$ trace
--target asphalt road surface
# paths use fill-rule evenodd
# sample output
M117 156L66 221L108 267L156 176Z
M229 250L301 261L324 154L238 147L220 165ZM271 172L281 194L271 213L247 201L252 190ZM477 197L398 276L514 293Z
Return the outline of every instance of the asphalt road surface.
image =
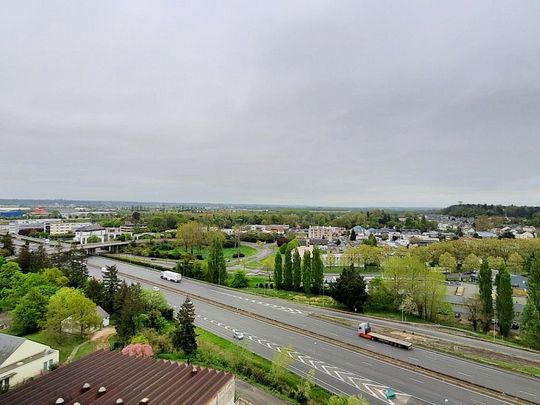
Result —
M476 393L376 359L376 353L382 353L415 365L419 365L488 387L502 390L538 404L540 380L502 371L457 358L417 348L409 351L358 338L354 329L329 323L309 316L314 308L273 299L259 297L190 280L184 280L179 285L159 279L159 273L145 268L98 257L91 257L88 262L91 275L100 277L100 268L107 264L116 264L120 272L143 278L168 288L161 288L171 305L178 307L184 299L184 292L189 292L311 331L370 350L374 353L373 357L360 354L268 324L252 318L202 302L194 300L198 325L230 340L234 329L245 332L246 337L240 344L246 345L251 350L271 360L274 353L286 347L292 348L292 370L304 376L312 368L317 370L316 375L317 383L333 392L351 395L360 393L369 398L370 403L486 404L504 404L503 400ZM390 387L398 392L398 401L390 402L383 397L385 387Z

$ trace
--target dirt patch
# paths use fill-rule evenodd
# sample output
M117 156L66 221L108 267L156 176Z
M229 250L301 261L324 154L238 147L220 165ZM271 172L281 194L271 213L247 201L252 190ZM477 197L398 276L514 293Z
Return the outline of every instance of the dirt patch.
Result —
M96 332L91 336L90 340L96 342L96 350L107 349L109 348L108 338L113 335L117 333L114 327L106 327Z

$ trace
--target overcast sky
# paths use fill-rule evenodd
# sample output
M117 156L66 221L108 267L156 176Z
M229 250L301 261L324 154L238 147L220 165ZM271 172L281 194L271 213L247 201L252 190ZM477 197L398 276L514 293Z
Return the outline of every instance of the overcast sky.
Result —
M316 1L50 1L3 1L0 18L0 198L64 198L68 199L295 204L346 206L442 206L462 202L540 204L540 1L530 1Z

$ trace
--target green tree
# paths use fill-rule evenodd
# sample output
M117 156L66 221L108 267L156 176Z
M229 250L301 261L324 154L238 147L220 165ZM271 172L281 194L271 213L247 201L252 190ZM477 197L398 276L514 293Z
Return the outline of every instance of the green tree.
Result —
M102 284L101 293L101 303L104 310L110 314L114 314L114 305L116 294L119 288L120 288L121 282L118 276L118 270L116 265L106 265L106 271L102 275L103 280Z
M86 285L84 289L85 295L95 303L101 306L105 309L103 301L103 289L104 291L103 283L98 280L94 278L89 278Z
M62 254L61 263L60 267L68 279L69 281L69 286L73 288L84 288L85 285L88 278L88 272L86 258L86 252L82 249L78 249L73 247L67 252Z
M28 293L23 297L12 312L13 319L12 330L16 333L22 335L38 331L41 324L45 320L49 298L41 293L38 288L35 287L30 289Z
M509 257L508 262L508 266L511 272L515 274L516 273L522 273L524 261L522 256L517 252L513 252Z
M480 324L483 324L484 320L484 312L483 308L484 302L478 294L476 294L465 301L465 305L468 311L468 320L470 321L474 331L477 331Z
M214 233L211 238L211 242L208 260L208 274L210 278L210 282L219 284L220 285L224 283L227 278L227 274L226 265L223 252L223 239L224 239L222 234Z
M21 271L20 267L17 262L9 262L4 264L0 268L0 309L4 310L14 308L9 304L10 298L14 290L15 290L21 285L25 278L24 274Z
M310 251L306 250L303 257L302 268L302 283L304 291L307 294L311 293L312 289L312 283L313 283L312 279L311 264L312 260Z
M527 260L525 264L525 269L529 275L528 279L527 302L522 316L523 318L523 329L525 337L530 345L535 348L540 349L540 274L540 250L535 250Z
M27 273L30 272L32 263L32 254L31 254L28 241L26 241L24 245L19 249L19 253L17 259L18 265L19 263L20 268L23 273Z
M194 322L195 318L195 312L193 304L189 297L186 297L186 299L179 310L176 319L176 328L173 333L172 340L173 347L178 350L182 350L188 357L195 353L197 349L196 335Z
M276 288L277 289L281 289L283 285L282 259L282 254L277 251L275 256L274 269L274 280Z
M87 238L86 243L97 243L101 242L101 238L99 236L95 235L91 235L91 236Z
M129 286L124 281L121 285L116 294L115 301L115 307L118 308L115 312L117 320L116 329L119 341L124 344L128 344L133 336L135 336L142 327L141 315L144 315L144 304L142 296L142 290L139 284L133 284Z
M60 269L56 267L51 267L53 268L45 268L40 271L40 273L44 275L51 283L56 285L60 287L64 287L68 286L69 281L68 279Z
M295 249L293 255L292 274L293 290L296 291L300 291L300 288L302 280L302 267L301 258L298 249Z
M462 268L467 271L474 271L480 268L481 262L477 255L473 254L475 253L469 253L464 260Z
M382 277L376 277L372 279L369 285L369 292L367 301L366 306L371 310L377 311L396 310L396 303L393 295L389 289L386 285Z
M244 288L248 287L249 283L246 273L244 270L238 270L233 273L233 277L230 284L230 287L235 288Z
M15 254L15 248L12 237L8 232L7 234L3 235L0 240L0 244L1 242L3 247L6 253L6 256L11 256Z
M344 268L340 276L334 284L332 297L338 302L346 306L347 308L356 312L363 312L365 304L367 300L366 284L364 278L355 268L352 263L349 267Z
M482 307L483 311L483 320L484 318L483 327L484 331L488 331L490 327L493 316L492 277L492 273L489 265L487 260L483 258L479 273L479 294L481 299L483 303Z
M312 284L312 289L313 293L318 294L322 291L323 287L324 277L324 266L322 260L320 251L316 246L313 251L311 264Z
M366 240L365 238L362 242L363 245L373 246L377 246L377 242L376 237L372 234L370 234Z
M457 262L454 256L448 252L443 253L439 258L439 266L445 269L450 272L455 270L457 266Z
M490 269L495 269L499 270L500 269L505 265L504 260L502 257L498 257L490 256L487 260Z
M292 269L292 257L291 252L288 248L285 253L284 263L283 270L283 288L288 291L291 291L293 286Z
M499 275L497 285L497 296L496 300L497 318L499 322L500 334L507 337L509 333L514 316L514 308L512 296L513 292L511 284L511 277L504 266L499 272Z
M87 298L81 291L65 287L60 289L57 293L50 298L47 310L46 321L45 326L49 334L58 339L61 339L63 333L62 326L66 320L70 319L72 325L76 325L80 335L83 336L93 329L99 327L101 320L96 311L96 304Z
M192 221L183 224L178 227L177 234L177 238L184 247L187 252L189 248L191 254L193 254L193 248L200 248L204 244L205 240L205 233L202 226L197 222Z

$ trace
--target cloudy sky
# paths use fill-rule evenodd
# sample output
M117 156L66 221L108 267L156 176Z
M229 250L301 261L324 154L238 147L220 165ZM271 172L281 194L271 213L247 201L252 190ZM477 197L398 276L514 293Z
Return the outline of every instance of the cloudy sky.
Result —
M258 203L351 206L445 206L459 201L540 205L540 1L530 1L314 1L38 1L3 2L0 25L0 198L45 198L129 200L144 201Z

